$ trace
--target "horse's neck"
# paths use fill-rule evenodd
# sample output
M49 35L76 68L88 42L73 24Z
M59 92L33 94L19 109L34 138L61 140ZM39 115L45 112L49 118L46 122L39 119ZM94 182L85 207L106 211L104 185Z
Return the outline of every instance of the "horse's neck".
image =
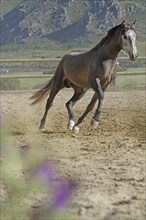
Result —
M118 55L121 49L120 49L119 45L116 45L116 43L112 42L108 44L105 44L100 47L96 50L95 51L95 52L97 56L97 58L98 56L100 60L116 60L118 57Z
M119 54L120 50L117 48L115 48L111 46L106 45L108 46L103 47L103 49L101 51L101 56L103 56L103 59L108 60L116 60Z

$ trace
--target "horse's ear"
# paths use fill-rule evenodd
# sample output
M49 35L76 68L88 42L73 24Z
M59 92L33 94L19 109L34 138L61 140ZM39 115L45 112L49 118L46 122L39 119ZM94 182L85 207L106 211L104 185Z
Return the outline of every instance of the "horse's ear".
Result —
M132 27L136 24L137 20L135 20L131 25Z
M121 24L123 27L125 24L125 20L123 20Z
M120 25L120 30L123 35L124 32L125 24L125 20L123 20Z

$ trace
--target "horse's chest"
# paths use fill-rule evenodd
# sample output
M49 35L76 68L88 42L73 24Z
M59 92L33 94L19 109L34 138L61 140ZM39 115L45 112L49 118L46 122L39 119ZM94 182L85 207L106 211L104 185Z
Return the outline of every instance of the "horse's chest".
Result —
M107 85L111 82L112 76L115 72L116 70L116 62L112 61L104 61L103 64L102 68L103 68L101 72L101 74L99 78L100 78L102 86L103 85Z
M104 69L103 74L106 78L107 77L111 75L113 73L116 66L116 62L112 60L113 61L104 61L103 64L103 71Z

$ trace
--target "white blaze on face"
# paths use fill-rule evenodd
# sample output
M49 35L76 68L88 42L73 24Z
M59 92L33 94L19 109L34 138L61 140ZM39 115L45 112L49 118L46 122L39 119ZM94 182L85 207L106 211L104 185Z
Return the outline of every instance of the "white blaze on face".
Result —
M122 35L122 49L127 53L128 53L129 56L131 60L135 60L138 56L138 52L136 46L136 35L134 31L135 30L129 29Z

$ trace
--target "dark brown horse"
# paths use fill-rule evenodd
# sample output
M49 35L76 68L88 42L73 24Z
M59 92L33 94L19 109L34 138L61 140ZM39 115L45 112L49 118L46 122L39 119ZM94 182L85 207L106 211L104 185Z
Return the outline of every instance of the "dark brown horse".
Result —
M48 111L52 105L54 98L59 91L65 87L69 88L72 87L74 91L74 94L70 100L66 104L69 116L69 121L68 126L70 130L74 130L78 134L81 123L86 116L94 107L97 100L98 100L98 105L94 115L91 121L92 126L97 127L99 119L100 114L102 110L102 104L104 97L104 92L110 83L116 76L116 68L117 60L119 52L123 49L129 56L130 60L134 61L138 56L136 45L136 34L133 27L135 21L132 25L126 24L124 20L122 23L114 27L108 31L107 36L100 41L94 48L82 54L74 55L69 54L64 56L60 62L57 68L55 73L50 81L41 89L34 94L31 98L34 99L33 104L37 103L48 95L49 91L50 91L49 97L47 101L45 112L40 124L40 129L43 130L47 115ZM83 97L89 88L92 88L95 92L92 98L85 111L75 125L74 118L73 107L76 102Z

